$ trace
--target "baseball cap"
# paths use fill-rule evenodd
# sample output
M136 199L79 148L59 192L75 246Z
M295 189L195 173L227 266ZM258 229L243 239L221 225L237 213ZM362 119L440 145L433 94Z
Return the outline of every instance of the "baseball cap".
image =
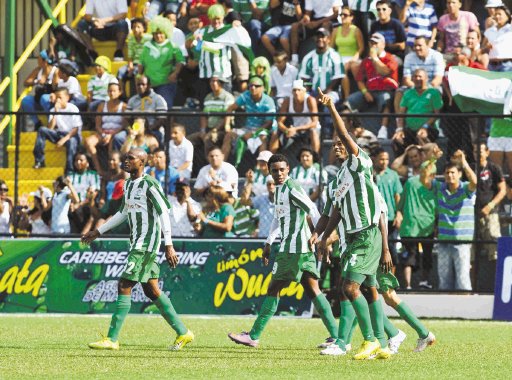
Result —
M263 79L261 77L257 76L253 76L249 79L249 83L252 84L263 86L264 84Z
M268 162L270 158L273 154L273 153L267 150L260 152L257 158L257 161L263 161Z
M52 198L52 194L51 190L45 187L42 187L43 192L43 196L47 199L51 199ZM40 198L40 194L39 189L38 191L32 192L29 194L34 197Z
M226 77L225 79L223 75L220 71L216 71L212 74L211 78L215 78L222 82L226 83L227 82Z
M373 33L370 38L370 41L377 42L384 42L385 44L385 38L382 34L377 32L378 33Z
M485 6L487 8L495 8L504 5L502 1L500 0L488 0Z
M328 36L330 35L329 31L325 28L322 27L318 29L315 34L318 35Z
M306 90L304 83L302 79L296 79L298 80L294 80L293 83L292 89L295 89Z

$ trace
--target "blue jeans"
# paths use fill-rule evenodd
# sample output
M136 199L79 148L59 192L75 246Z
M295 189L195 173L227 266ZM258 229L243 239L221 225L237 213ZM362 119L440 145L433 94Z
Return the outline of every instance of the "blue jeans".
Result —
M260 20L252 19L246 25L245 23L245 28L246 28L251 38L253 51L257 48L262 36L265 26Z
M169 83L162 85L153 88L155 92L163 97L167 104L167 109L169 110L173 107L174 99L176 95L177 84L175 83Z
M490 62L488 66L489 71L500 72L511 72L512 70L512 64L511 60L506 62Z
M49 112L52 106L49 100L50 94L45 94L41 96L39 103L35 101L35 96L31 95L25 96L22 100L21 107L24 112L33 112L42 111ZM29 118L33 121L34 125L40 122L38 115L34 114L33 115L29 115Z
M40 127L37 132L36 142L33 151L34 157L36 163L40 163L45 161L45 144L47 140L55 144L63 137L68 133L50 129L46 127ZM66 150L66 171L69 171L73 169L73 158L77 151L78 146L80 142L80 135L78 134L69 139L65 144Z

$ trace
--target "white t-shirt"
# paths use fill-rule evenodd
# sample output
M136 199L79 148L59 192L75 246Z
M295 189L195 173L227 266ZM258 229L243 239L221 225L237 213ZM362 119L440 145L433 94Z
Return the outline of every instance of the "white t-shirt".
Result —
M274 66L271 67L270 86L276 88L276 98L283 98L292 96L292 90L293 82L297 77L298 69L289 63L287 63L285 70L283 74Z
M507 24L498 30L496 26L491 27L486 30L484 34L488 41L492 44L492 48L489 52L489 59L512 59L512 24Z
M305 0L305 11L313 11L312 17L315 19L327 17L333 15L333 7L338 7L339 10L342 5L342 0Z
M171 225L172 233L173 237L192 237L196 236L192 223L189 221L187 213L187 202L180 204L175 196L168 195L168 199L171 204L171 209L170 213L171 219ZM202 208L200 204L194 200L190 198L189 200L195 213L198 215Z
M56 116L56 130L63 132L68 133L74 128L79 128L78 133L81 133L81 129L83 124L82 121L81 116L77 114L71 115L64 115L61 114L57 115L50 115L49 122ZM59 109L58 112L67 113L78 113L79 111L78 107L71 103L68 103L64 109ZM50 110L52 112L56 112L55 107Z
M111 17L121 13L127 13L128 11L127 2L124 0L107 0L109 1L101 0L87 0L85 14L92 15L96 17L101 18Z
M52 233L66 234L70 234L70 224L68 216L68 212L71 204L71 199L67 196L71 193L70 188L66 187L59 193L56 192L53 196L52 201L52 210L51 229Z
M10 233L10 205L8 201L3 201L3 210L1 214L0 215L0 233Z
M79 82L76 77L72 76L69 76L67 81L62 80L64 79L59 79L58 82L58 87L61 88L67 88L70 95L76 99L85 99L84 95L82 94L81 89Z
M185 44L186 38L184 33L178 28L174 27L173 30L173 34L171 37L171 41L174 46L179 48L181 51L184 57L188 57L188 52L185 46Z
M220 186L228 186L233 188L233 195L236 199L238 196L238 173L235 167L229 163L223 162L220 167L216 172L216 178L221 180ZM199 170L196 182L194 186L195 189L203 189L209 187L209 185L213 180L209 173L211 168L210 163Z
M190 162L189 167L181 172L180 173L180 177L190 179L192 171L192 167L194 152L194 148L192 143L188 139L184 138L180 145L177 146L173 140L169 140L169 155L170 165L176 169L186 162Z

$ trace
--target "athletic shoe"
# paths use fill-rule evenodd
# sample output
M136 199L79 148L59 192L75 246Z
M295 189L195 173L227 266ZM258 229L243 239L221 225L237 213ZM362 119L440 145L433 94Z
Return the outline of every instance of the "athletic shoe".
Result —
M119 350L119 343L118 341L114 342L109 338L107 337L103 337L100 341L94 342L88 344L88 347L92 349L105 350Z
M417 345L415 349L414 348L414 352L421 352L425 350L428 346L431 346L435 344L436 340L435 335L431 332L429 332L428 336L425 338L421 339L421 338L417 340Z
M331 337L327 337L325 341L317 346L317 348L326 348L332 345L336 342L336 339Z
M237 344L241 344L247 346L256 348L259 344L259 340L253 340L250 336L248 332L243 332L239 334L229 333L228 336L231 340Z
M122 50L116 50L114 54L114 56L113 61L117 62L122 61L124 61L124 56Z
M362 360L367 359L372 355L376 353L380 348L380 344L377 339L372 342L373 341L364 341L354 356L353 359L358 360Z
M388 347L378 349L375 355L375 359L388 359L391 357L392 353L389 347L387 346Z
M346 351L341 348L336 344L331 344L331 345L320 352L321 355L335 356L339 356L346 355Z
M433 287L429 282L425 280L426 281L420 281L418 284L420 288L428 289L432 289Z
M172 346L169 347L170 350L176 351L180 350L186 345L194 340L194 335L189 329L185 334L177 336Z
M387 139L388 137L388 131L387 127L383 126L381 126L378 132L377 138L380 139Z
M399 332L396 336L389 339L388 342L389 348L392 354L397 354L400 346L404 341L406 339L406 335L402 330L398 330Z

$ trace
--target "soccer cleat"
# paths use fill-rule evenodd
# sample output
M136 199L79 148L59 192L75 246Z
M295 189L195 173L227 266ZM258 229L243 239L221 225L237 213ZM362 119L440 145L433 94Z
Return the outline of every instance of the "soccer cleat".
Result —
M388 137L388 130L386 126L381 126L378 132L377 138L380 139L387 139Z
M119 350L119 343L118 341L114 342L109 338L107 337L103 337L100 341L94 342L88 344L88 347L92 349L105 350Z
M426 338L421 339L421 338L417 340L417 345L415 349L414 348L414 352L421 352L425 350L428 346L431 346L435 344L436 340L435 335L431 332L430 331Z
M346 355L346 351L341 348L336 344L332 344L320 352L321 355L335 356L339 356Z
M185 334L177 336L172 346L169 347L170 350L175 351L181 350L183 347L194 340L194 334L189 329Z
M391 357L392 353L389 347L388 346L384 348L379 348L376 352L374 358L377 359L388 359Z
M325 341L317 346L317 348L326 348L330 346L336 342L336 339L331 337L327 337Z
M377 353L377 352L380 348L380 344L377 340L371 341L367 341L365 340L360 347L356 353L353 357L353 359L358 360L362 360L367 359L372 355Z
M256 348L259 344L259 340L253 340L250 336L248 332L243 332L239 334L229 333L228 335L229 339L230 339L237 344L241 344L247 346Z
M389 339L388 342L389 348L392 354L397 354L400 346L404 341L406 339L406 335L402 330L398 330L399 332L396 336Z

